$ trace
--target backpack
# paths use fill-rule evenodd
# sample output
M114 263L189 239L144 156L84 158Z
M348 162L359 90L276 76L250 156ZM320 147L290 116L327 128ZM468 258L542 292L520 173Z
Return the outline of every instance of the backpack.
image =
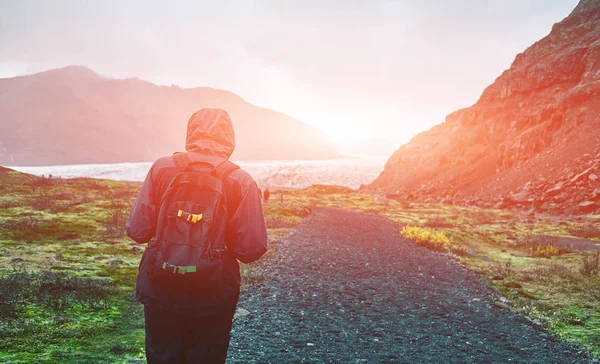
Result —
M168 186L160 201L156 237L152 247L152 257L148 273L148 277L152 283L174 290L186 290L207 287L219 281L223 271L224 255L229 254L224 241L228 218L227 206L222 183L238 166L227 160L215 167L210 163L199 161L190 162L187 153L178 153L173 156L178 172ZM199 171L194 169L195 165L204 165L204 169Z

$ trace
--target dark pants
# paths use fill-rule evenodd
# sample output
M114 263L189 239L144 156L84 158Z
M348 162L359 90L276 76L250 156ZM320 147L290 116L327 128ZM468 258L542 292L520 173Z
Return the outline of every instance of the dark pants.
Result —
M225 363L232 325L233 313L220 313L213 316L199 317L182 316L150 305L145 305L146 354L148 364L161 363Z

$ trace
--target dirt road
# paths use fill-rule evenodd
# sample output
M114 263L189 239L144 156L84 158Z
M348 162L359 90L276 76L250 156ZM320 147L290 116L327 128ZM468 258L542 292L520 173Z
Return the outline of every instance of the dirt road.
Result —
M264 279L243 292L238 306L249 311L249 315L235 320L228 363L388 363L590 363L579 350L557 340L525 318L493 305L496 293L473 273L445 257L419 247L401 238L396 225L387 219L366 214L327 209L314 209L313 214L277 245L277 251L261 268Z

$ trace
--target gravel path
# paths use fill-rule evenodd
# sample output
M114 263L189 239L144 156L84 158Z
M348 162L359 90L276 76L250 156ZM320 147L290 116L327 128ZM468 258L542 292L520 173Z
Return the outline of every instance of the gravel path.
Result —
M366 214L319 208L277 245L277 251L262 267L264 279L243 292L238 306L249 311L250 315L235 319L228 363L459 363L590 363L577 349L556 340L523 317L492 305L496 293L473 273L445 257L419 247L401 238L396 225L388 219Z

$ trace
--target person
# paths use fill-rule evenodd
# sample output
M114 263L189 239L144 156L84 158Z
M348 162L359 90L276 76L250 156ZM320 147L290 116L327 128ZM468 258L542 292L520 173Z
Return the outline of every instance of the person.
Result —
M223 203L228 215L222 217L224 228L223 240L224 248L218 258L223 260L217 282L198 288L185 287L175 293L175 285L157 279L152 270L161 270L151 263L157 259L161 232L161 200L167 200L164 194L174 178L181 173L181 165L176 161L183 159L191 162L184 169L192 168L193 173L199 170L215 168L228 160L234 149L235 141L233 126L229 114L221 109L202 109L193 114L187 123L186 153L157 159L150 169L133 206L126 225L128 237L141 244L150 242L141 260L136 287L136 298L144 305L146 340L146 355L148 363L225 363L233 319L240 292L240 274L238 261L249 263L257 260L267 251L267 236L259 189L256 183L248 173L236 166L222 179ZM202 214L187 214L187 223L192 215L194 223L203 218ZM165 261L162 265L162 274L166 275L172 267ZM172 273L187 273L181 267L175 266ZM192 273L172 276L191 277ZM182 210L175 210L178 217L182 215ZM205 211L205 220L211 219ZM172 250L174 245L165 245ZM161 250L165 255L170 252Z
M270 197L270 193L268 187L267 187L264 192L264 202L267 203L268 203L268 201Z

